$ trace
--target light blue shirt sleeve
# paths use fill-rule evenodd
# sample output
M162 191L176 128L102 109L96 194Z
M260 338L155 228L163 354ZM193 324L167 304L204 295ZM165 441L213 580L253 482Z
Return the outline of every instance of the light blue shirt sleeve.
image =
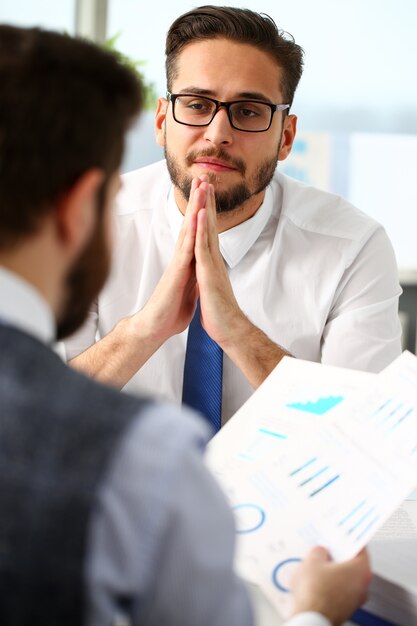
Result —
M329 620L322 615L318 613L314 612L305 612L297 615L292 618L282 626L332 626Z
M202 456L208 434L205 425L189 413L159 405L148 409L133 425L120 445L108 475L102 486L91 522L86 567L86 580L88 592L88 626L99 626L113 623L127 606L133 617L133 625L208 626L252 626L254 622L249 596L244 584L233 572L234 536L233 516L219 487L204 465Z
M136 420L123 438L100 490L90 524L85 572L88 610L87 626L120 625L179 626L254 626L254 615L249 594L244 583L233 571L235 536L233 516L221 490L203 463L203 455L208 436L207 426L190 412L155 404ZM328 620L316 613L303 613L286 622L284 626L330 626ZM133 615L132 622L126 619L127 614Z

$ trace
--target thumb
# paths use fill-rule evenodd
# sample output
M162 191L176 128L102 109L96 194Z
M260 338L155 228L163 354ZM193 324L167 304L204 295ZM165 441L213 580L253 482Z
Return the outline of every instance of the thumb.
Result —
M307 555L305 560L318 563L321 562L326 562L331 560L330 554L327 549L322 546L316 546L310 550L310 551Z

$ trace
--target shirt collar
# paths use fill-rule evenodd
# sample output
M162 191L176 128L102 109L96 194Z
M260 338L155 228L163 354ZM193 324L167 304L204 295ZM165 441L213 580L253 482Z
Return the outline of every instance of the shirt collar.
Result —
M182 225L184 217L177 205L175 199L174 191L174 187L171 183L168 194L166 207L167 209L167 217L170 228L175 241L177 241Z
M270 185L265 190L264 200L254 216L238 225L224 232L219 234L219 242L221 253L228 266L232 268L238 264L250 249L258 238L263 230L271 215L273 204L273 195ZM175 241L177 240L183 221L183 216L176 203L174 193L174 188L172 184L168 195L167 208L167 218Z
M44 343L49 344L54 340L55 334L55 322L51 309L43 298L33 286L14 273L0 266L0 323L2 322L15 327L37 338Z

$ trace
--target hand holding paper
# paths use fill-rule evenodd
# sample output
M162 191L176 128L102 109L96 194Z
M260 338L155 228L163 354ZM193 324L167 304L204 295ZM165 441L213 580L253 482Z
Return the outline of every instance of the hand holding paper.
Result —
M328 549L333 559L341 561L354 557L367 543L416 485L417 467L417 358L409 353L405 353L378 376L286 358L280 364L210 444L208 463L224 488L236 515L238 539L236 568L243 577L258 584L277 609L286 616L291 610L290 580L296 565L314 545L322 545Z

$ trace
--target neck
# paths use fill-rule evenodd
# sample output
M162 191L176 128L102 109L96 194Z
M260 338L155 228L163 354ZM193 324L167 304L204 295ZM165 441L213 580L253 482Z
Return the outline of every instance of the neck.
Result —
M60 307L61 294L60 285L62 268L60 266L59 257L53 254L48 254L48 247L45 243L42 238L34 238L30 241L25 240L20 246L15 246L12 250L0 251L0 265L17 275L31 285L43 298L56 315Z

